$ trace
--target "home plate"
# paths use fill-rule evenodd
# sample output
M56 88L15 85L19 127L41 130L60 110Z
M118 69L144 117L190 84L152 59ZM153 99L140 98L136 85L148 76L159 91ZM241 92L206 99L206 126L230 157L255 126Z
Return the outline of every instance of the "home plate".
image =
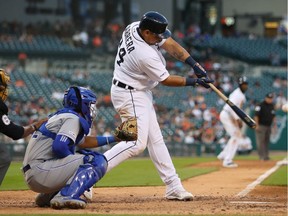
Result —
M253 201L232 201L229 203L234 204L267 204L276 203L274 202L267 202Z

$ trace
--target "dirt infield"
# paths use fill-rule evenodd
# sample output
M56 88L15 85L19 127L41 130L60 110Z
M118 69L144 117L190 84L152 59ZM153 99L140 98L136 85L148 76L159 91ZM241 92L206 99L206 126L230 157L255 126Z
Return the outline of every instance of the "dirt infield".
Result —
M268 170L275 166L276 161L269 161L265 162L259 161L236 161L240 166L234 169L224 168L220 166L220 161L196 165L199 167L212 166L219 167L219 171L193 178L183 181L184 187L195 195L194 201L186 202L164 200L165 186L153 187L128 187L106 188L94 188L93 202L88 204L87 208L83 210L55 210L48 208L37 208L34 203L35 193L31 191L0 191L0 214L37 214L50 213L55 214L59 213L64 214L123 214L127 215L132 214L141 214L152 215L158 214L167 215L218 214L229 215L233 214L244 215L287 215L287 187L278 187L258 186L242 198L236 195L245 189L245 188Z

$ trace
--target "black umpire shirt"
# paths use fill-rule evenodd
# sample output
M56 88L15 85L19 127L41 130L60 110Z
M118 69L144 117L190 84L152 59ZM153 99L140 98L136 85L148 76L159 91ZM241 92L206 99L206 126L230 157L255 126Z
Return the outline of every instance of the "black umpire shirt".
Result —
M259 120L259 125L270 126L272 125L273 121L273 119L275 116L274 104L273 103L269 104L264 101L263 102L256 106L255 109L255 116L258 116Z
M13 123L8 117L8 108L4 102L0 98L0 132L13 139L14 140L21 139L24 133L24 128Z

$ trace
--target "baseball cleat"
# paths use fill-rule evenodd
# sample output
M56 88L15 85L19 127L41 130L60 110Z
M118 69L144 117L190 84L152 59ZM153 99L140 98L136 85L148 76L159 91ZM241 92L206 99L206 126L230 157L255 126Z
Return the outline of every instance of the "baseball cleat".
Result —
M48 207L50 206L50 202L53 197L58 193L56 192L52 193L40 193L36 196L35 200L35 204L39 207Z
M175 190L170 193L166 193L165 198L169 200L175 200L184 201L188 201L193 200L193 198L194 196L190 193L184 190Z
M239 166L235 163L233 162L228 163L226 164L227 163L223 163L223 167L230 168L235 168Z
M84 209L86 206L87 205L86 202L80 199L77 199L67 196L56 195L50 202L50 206L54 209L61 209L65 208L76 209Z

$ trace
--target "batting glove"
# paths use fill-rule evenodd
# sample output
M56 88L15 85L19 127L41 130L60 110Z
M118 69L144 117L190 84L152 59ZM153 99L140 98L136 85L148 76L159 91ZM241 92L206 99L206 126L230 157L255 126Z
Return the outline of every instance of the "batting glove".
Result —
M210 88L209 84L207 83L212 83L215 81L207 77L205 78L192 78L188 77L190 78L186 78L186 84L184 85L189 86L195 86L200 85L206 88Z
M204 78L197 78L196 80L196 84L198 84L208 89L209 88L211 87L207 84L209 83L213 83L215 81L213 80L208 77Z
M193 67L194 72L197 77L199 78L203 78L203 77L207 78L207 74L204 68L198 63L196 63Z
M204 68L197 62L191 57L193 56L189 56L185 61L185 63L186 63L192 67L196 76L199 78L205 77L206 78L207 78L207 74Z

